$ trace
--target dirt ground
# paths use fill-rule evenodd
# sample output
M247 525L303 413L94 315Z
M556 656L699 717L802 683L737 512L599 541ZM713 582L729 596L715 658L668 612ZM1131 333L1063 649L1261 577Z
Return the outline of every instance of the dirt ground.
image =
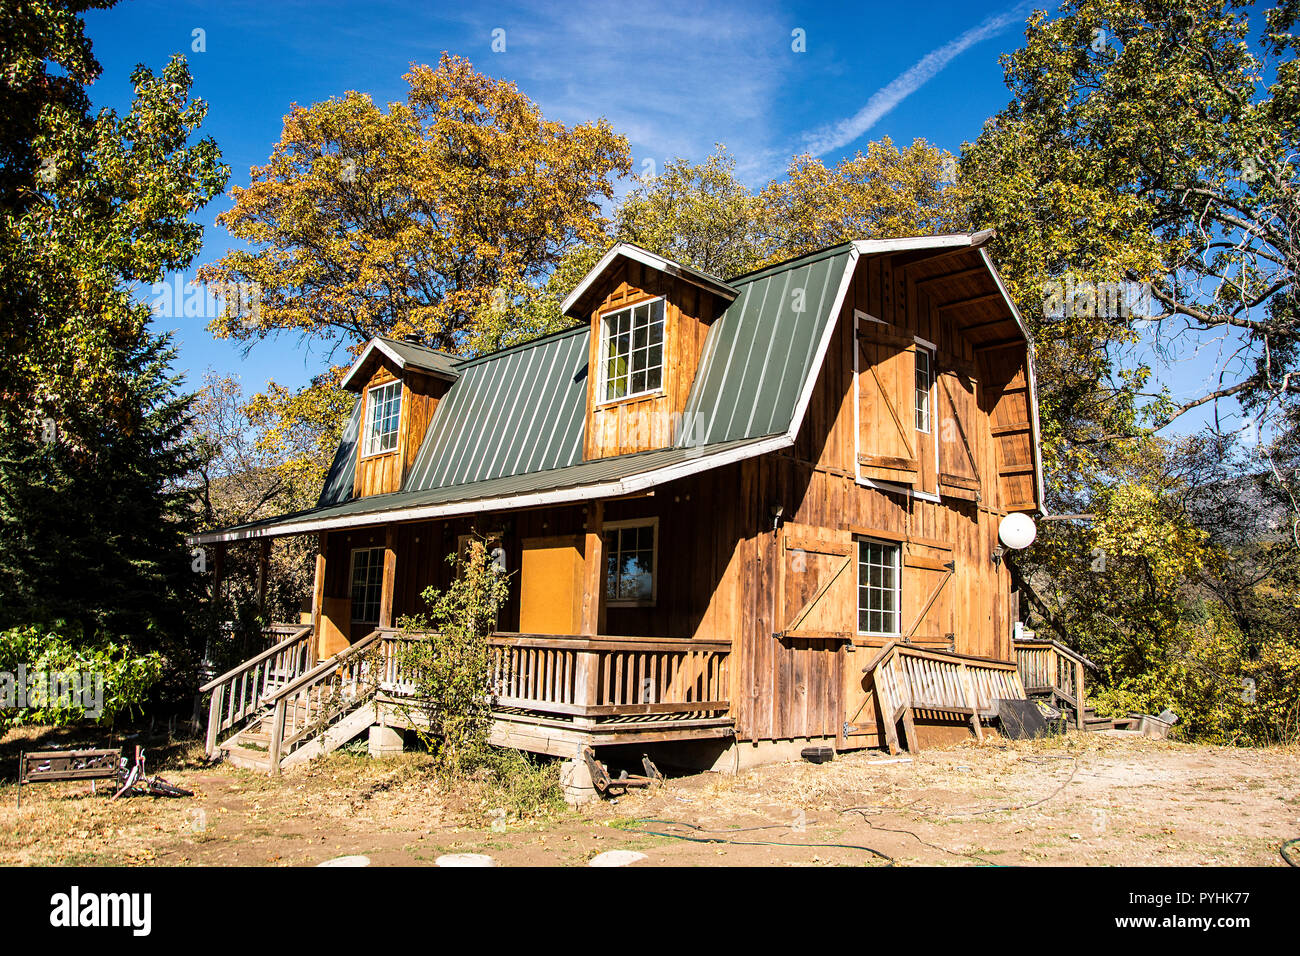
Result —
M824 766L796 763L764 766L735 776L711 773L671 778L664 787L570 810L554 809L521 821L494 804L491 790L468 784L446 789L430 776L427 759L414 753L384 761L338 753L276 780L225 765L205 768L192 741L159 745L165 778L196 793L189 799L138 798L113 802L84 783L25 786L21 812L15 808L14 768L18 749L60 746L51 735L26 740L12 733L0 745L0 865L312 865L344 855L365 855L373 865L433 865L442 854L483 853L500 865L583 865L607 850L630 850L645 855L633 865L1183 865L1283 865L1277 848L1300 833L1300 753L1293 749L1245 750L1159 742L1117 734L1076 734L1046 742L975 742L894 759L874 751L843 756Z

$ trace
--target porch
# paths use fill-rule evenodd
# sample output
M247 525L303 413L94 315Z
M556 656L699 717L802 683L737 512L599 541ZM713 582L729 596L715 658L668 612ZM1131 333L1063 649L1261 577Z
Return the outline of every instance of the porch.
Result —
M489 637L492 720L490 741L499 746L570 758L583 748L731 737L733 730L729 700L729 644L695 640L495 633ZM209 695L207 745L209 757L223 752L236 764L275 773L333 750L375 725L400 729L420 726L425 720L412 677L403 663L402 646L430 635L380 627L323 661L315 661L316 637L310 626L275 625L267 631L289 629L289 636L200 688Z

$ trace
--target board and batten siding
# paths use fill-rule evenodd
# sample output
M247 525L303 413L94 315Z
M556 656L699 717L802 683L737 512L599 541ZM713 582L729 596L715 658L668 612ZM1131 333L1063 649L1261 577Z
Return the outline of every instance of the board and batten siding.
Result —
M685 408L711 323L721 305L711 292L632 260L623 260L601 284L608 292L592 311L589 351L588 403L584 434L584 456L587 460L672 446L677 438L675 431ZM661 389L649 394L605 403L599 395L603 316L660 297L665 298L664 353L664 375Z
M353 498L401 490L421 445L440 398L446 391L448 383L414 370L405 370L400 376L402 391L397 445L391 451L369 456L364 455L364 433L366 408L371 390L400 378L397 372L386 363L381 363L362 390L358 400L361 408L354 474Z

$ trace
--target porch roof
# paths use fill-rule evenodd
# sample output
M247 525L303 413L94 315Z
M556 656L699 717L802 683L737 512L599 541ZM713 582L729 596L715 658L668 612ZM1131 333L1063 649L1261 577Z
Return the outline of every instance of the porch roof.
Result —
M792 440L785 434L718 443L704 447L675 447L589 461L564 467L420 491L406 491L355 498L344 502L193 535L188 539L191 545L293 535L329 529L365 526L583 501L633 494L675 479L787 447Z

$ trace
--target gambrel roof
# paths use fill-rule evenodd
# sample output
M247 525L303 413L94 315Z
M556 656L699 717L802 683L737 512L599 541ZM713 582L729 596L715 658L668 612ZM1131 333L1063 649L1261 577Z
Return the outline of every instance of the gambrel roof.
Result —
M587 324L468 360L442 356L451 385L439 403L400 491L352 498L362 401L356 402L316 509L198 536L196 542L228 540L602 498L632 493L676 478L790 446L795 442L859 256L883 252L980 246L988 234L848 242L725 282L729 302L708 330L701 361L688 397L680 431L674 447L585 461L582 457L591 325ZM578 300L621 247L615 246L566 302ZM1024 328L1007 299L1015 321Z

